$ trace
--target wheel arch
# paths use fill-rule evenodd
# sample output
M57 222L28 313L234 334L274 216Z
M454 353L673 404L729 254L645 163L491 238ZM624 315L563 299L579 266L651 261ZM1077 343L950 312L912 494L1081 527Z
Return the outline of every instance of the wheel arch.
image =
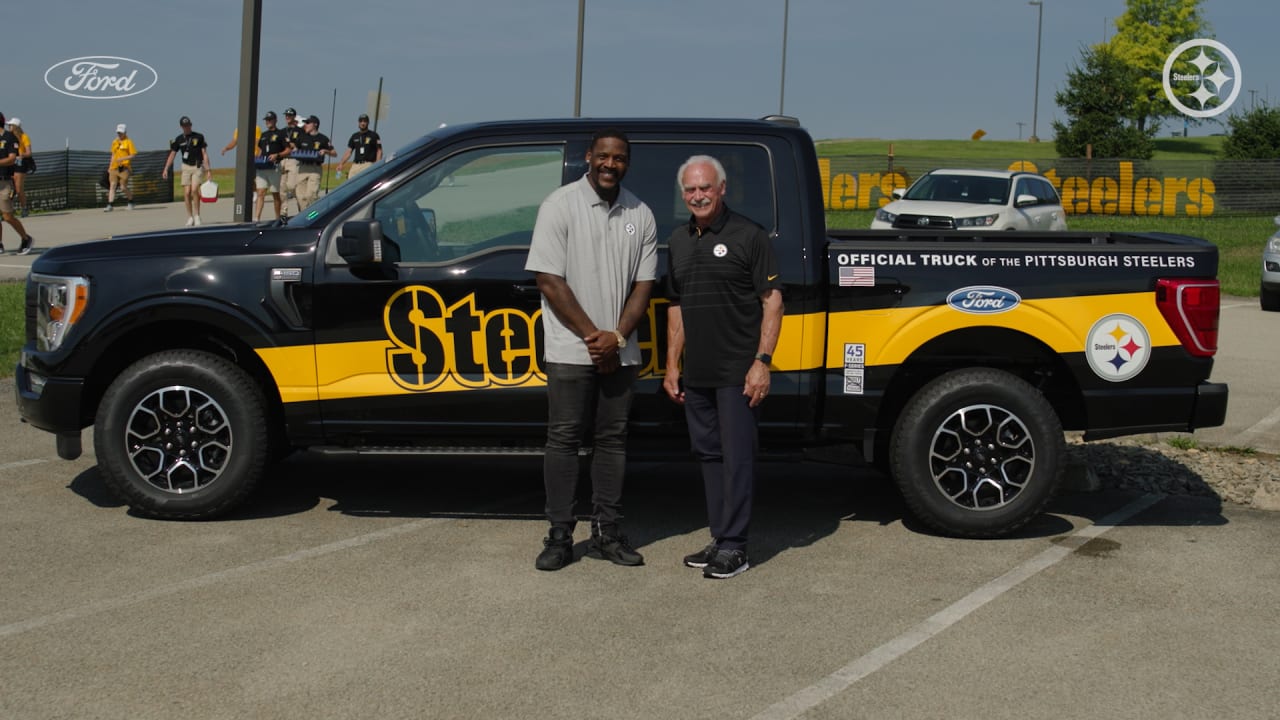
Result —
M1084 426L1085 414L1082 392L1072 371L1062 357L1039 339L1018 330L993 326L981 326L958 329L933 338L912 352L896 370L886 388L876 425L880 428L891 429L909 399L925 385L945 372L971 367L983 367L1004 370L1022 379L1040 391L1056 412L1064 428L1070 429Z
M191 301L156 304L140 303L121 309L101 325L101 329L83 342L100 348L85 378L81 412L86 425L91 423L104 394L116 377L128 367L142 358L161 351L182 349L201 350L224 358L242 368L260 388L270 424L275 427L283 427L283 403L272 375L254 349L255 340L267 345L275 345L261 326L230 306L197 299Z

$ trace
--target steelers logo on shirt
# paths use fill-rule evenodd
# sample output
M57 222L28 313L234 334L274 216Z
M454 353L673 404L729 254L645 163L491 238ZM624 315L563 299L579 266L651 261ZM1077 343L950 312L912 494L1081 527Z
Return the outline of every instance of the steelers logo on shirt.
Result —
M713 251L714 256L720 258L725 257L728 252L727 245L721 243L714 246Z

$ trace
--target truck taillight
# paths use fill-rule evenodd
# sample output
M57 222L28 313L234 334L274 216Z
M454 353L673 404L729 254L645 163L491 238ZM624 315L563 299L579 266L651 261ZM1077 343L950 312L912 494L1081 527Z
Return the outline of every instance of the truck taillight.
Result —
M1158 279L1156 290L1157 306L1184 348L1194 356L1212 357L1217 351L1220 301L1220 288L1217 280L1191 279Z

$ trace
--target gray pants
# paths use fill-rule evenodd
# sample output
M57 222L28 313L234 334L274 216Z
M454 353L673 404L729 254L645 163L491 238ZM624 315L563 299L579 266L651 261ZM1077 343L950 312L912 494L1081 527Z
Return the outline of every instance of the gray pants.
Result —
M593 447L590 465L592 487L593 525L613 529L621 519L621 501L626 458L625 453L632 388L639 369L635 366L621 367L611 374L599 374L594 366L547 363L546 369L549 411L547 439L544 457L544 481L546 492L546 514L550 522L572 528L575 523L574 503L580 469L578 451L586 443Z

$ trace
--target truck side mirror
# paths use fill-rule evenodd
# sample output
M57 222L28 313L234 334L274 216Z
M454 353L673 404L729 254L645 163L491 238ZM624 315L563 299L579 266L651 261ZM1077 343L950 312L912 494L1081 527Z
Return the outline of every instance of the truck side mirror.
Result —
M400 252L397 243L383 236L381 221L376 220L352 220L343 224L337 241L338 253L352 266L363 266L396 263L400 262Z

